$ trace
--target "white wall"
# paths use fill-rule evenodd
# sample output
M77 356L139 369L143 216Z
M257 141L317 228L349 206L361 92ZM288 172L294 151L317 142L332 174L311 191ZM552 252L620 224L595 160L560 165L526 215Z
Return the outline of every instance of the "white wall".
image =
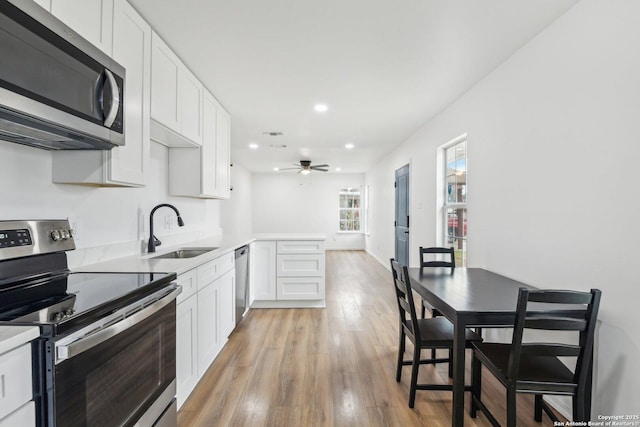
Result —
M225 234L232 234L238 236L244 236L252 233L252 182L251 173L241 165L234 163L231 169L231 185L232 189L230 199L221 201L221 226Z
M0 201L0 220L27 219L53 219L70 217L77 222L77 251L69 256L75 264L95 262L99 260L91 257L76 261L77 254L85 249L125 243L131 243L119 246L119 252L109 254L110 257L130 255L132 250L141 250L141 241L148 238L148 222L151 209L158 203L171 203L179 209L186 225L180 229L176 226L170 230L165 229L164 217L168 215L174 216L173 211L162 207L154 216L155 234L166 243L183 235L203 235L219 233L220 222L219 201L194 199L168 196L168 149L161 145L151 142L150 184L143 188L100 188L52 183L51 152L0 141ZM169 236L168 241L162 236Z
M363 234L345 233L338 233L339 203L339 188L361 186L364 182L364 174L351 174L317 173L313 172L307 176L293 173L257 173L252 175L253 211L253 233L317 233L326 235L326 249L364 249Z
M386 265L393 254L393 192L390 187L395 169L411 161L412 265L417 263L417 246L436 242L436 147L468 132L469 237L468 246L468 266L483 267L542 288L602 289L603 293L597 336L593 415L639 414L640 365L634 361L640 351L640 335L636 327L640 285L635 265L639 255L640 229L634 223L640 216L640 202L637 196L640 122L640 24L640 2L633 0L583 0L397 148L365 176L370 187L372 208L371 237L366 240L367 250Z

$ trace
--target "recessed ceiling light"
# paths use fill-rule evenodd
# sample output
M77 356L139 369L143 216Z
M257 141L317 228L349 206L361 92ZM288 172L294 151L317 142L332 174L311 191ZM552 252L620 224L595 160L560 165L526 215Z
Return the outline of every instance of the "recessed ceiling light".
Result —
M335 170L336 172L340 172L341 170L341 168L340 167L336 167Z
M256 143L250 143L249 146L249 148L253 149L257 149L258 148L258 144Z
M319 113L323 113L327 111L328 111L328 106L325 104L317 104L314 106L314 110Z
M274 171L278 171L281 169L277 167L274 167L273 169Z
M345 146L346 149L350 149L349 150L354 148L354 144L352 143L347 143Z

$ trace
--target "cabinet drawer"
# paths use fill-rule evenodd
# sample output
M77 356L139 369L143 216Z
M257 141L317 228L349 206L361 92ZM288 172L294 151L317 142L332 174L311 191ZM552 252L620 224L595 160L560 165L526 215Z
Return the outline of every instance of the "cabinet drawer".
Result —
M304 255L301 254L297 255L277 255L277 277L294 277L315 276L319 276L323 277L325 268L324 261L324 254L312 254Z
M219 269L219 276L234 268L235 266L235 252L233 251L224 255L223 255L217 259L219 266L218 271Z
M197 281L196 268L179 275L177 279L177 284L182 287L182 292L178 295L176 303L179 304L197 292Z
M324 241L320 240L314 241L292 240L294 241L277 241L277 254L295 254L318 253L324 253Z
M325 288L324 277L286 277L286 278L277 278L277 300L315 300L324 299L325 294L324 290Z
M0 391L0 418L4 417L19 408L32 399L32 386L31 343L21 346L0 356L0 381L3 386Z
M31 401L20 408L16 411L12 413L4 419L0 420L0 427L14 427L18 426L23 427L36 427L35 416L35 403Z

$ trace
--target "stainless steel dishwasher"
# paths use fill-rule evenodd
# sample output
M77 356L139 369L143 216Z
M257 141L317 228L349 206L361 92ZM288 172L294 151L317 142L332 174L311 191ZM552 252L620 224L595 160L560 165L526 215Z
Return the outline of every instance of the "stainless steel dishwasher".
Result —
M247 245L238 248L235 252L236 293L235 302L236 300L236 325L240 322L248 309L249 303L249 259L250 253L249 246Z

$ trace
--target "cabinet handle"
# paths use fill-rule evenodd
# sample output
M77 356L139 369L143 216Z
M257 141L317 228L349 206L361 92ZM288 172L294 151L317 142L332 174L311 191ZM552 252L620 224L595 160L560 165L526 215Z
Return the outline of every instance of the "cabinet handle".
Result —
M4 399L6 395L5 392L5 376L3 373L1 376L1 388L2 398Z

